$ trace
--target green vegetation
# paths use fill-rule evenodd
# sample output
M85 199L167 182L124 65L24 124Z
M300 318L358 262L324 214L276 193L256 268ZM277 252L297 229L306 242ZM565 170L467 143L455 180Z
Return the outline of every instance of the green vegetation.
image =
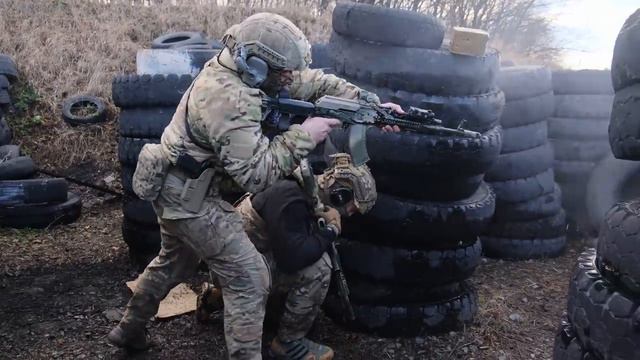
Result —
M7 119L14 132L19 136L28 135L34 127L40 126L45 122L41 115L34 113L36 112L35 108L41 98L37 91L33 87L28 84L19 84L12 90L12 99L14 99L14 113L10 114Z

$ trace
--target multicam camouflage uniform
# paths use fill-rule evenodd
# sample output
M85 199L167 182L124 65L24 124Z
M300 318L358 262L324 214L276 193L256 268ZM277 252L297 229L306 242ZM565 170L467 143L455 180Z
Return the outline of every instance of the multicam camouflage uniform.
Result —
M220 183L228 176L247 192L259 192L292 172L299 162L315 145L309 135L297 125L292 125L289 130L269 141L261 134L261 91L245 85L238 76L232 62L226 62L224 67L215 58L209 61L182 100L171 122L165 130L161 140L161 152L172 165L181 153L187 153L198 161L211 160L217 171L201 209L196 212L188 211L181 205L180 196L187 177L178 167L170 166L158 198L153 203L161 230L162 246L160 253L146 268L128 305L120 326L124 328L141 328L157 311L159 303L173 287L193 273L200 259L204 260L220 282L225 305L224 326L227 347L230 359L260 359L262 327L265 304L271 281L265 258L256 250L243 229L243 220L230 204L220 199ZM290 92L292 98L311 100L323 95L329 95L378 101L376 97L332 75L325 75L321 70L306 70L295 73ZM298 281L324 287L327 281L325 275L304 273ZM185 127L185 116L196 139L211 148L204 149L190 140ZM292 324L292 336L304 330ZM219 57L224 60L224 50Z

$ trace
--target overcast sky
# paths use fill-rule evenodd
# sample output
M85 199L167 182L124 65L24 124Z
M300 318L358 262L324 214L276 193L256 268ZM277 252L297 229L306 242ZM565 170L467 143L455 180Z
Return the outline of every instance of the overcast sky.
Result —
M579 69L590 68L597 69L610 68L611 60L616 37L625 20L640 6L640 0L564 0L548 9L548 16L553 17L557 32L558 42L562 47L567 48L564 65L570 68Z

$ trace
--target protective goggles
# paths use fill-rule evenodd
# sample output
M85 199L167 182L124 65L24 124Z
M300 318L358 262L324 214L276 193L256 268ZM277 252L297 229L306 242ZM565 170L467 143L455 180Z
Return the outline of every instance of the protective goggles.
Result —
M344 206L351 202L354 198L353 190L349 188L345 187L340 187L333 189L331 189L329 195L329 199L332 205L338 207Z

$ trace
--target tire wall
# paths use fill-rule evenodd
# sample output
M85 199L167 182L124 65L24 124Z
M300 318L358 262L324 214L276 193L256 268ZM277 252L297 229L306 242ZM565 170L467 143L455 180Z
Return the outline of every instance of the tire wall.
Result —
M613 88L611 82L611 72L603 70L584 70L576 71L565 70L552 73L555 98L555 108L553 117L550 121L549 134L554 150L554 167L556 179L563 192L562 202L572 229L576 231L576 235L596 235L600 224L592 222L590 216L603 211L599 208L604 201L598 201L597 209L591 209L587 203L587 199L600 198L612 188L608 186L603 188L600 195L589 193L587 185L594 170L600 162L611 154L607 128L613 102ZM611 177L601 174L598 181L601 185L608 182L616 183L612 172ZM617 196L608 192L605 197L612 198Z
M548 138L548 118L553 112L551 72L547 68L539 66L513 66L501 70L498 76L498 85L503 92L506 102L500 121L503 132L503 146L497 161L484 177L496 191L496 211L491 223L482 235L484 255L498 258L523 259L558 256L563 252L566 244L565 231L565 212L560 206L561 190L553 181L553 150Z
M356 320L344 321L344 311L335 300L332 289L324 307L329 317L356 330L386 336L414 336L419 333L435 333L459 328L473 319L477 309L475 290L465 282L478 266L481 255L481 244L477 236L487 227L495 209L495 192L481 179L497 160L502 146L502 132L499 121L504 104L504 95L496 85L496 75L499 68L497 54L492 48L484 57L465 57L451 54L442 44L442 21L426 15L355 3L339 3L334 12L333 33L326 49L332 73L378 95L382 102L394 102L406 109L410 106L431 109L446 127L456 127L466 118L465 128L483 133L479 139L404 131L389 134L372 127L367 132L368 164L376 181L378 200L370 213L343 218L343 242L340 253L347 280L353 282L352 297ZM319 172L328 165L330 153L349 152L348 131L334 130L327 142L312 153L312 162ZM437 320L432 314L438 312Z

